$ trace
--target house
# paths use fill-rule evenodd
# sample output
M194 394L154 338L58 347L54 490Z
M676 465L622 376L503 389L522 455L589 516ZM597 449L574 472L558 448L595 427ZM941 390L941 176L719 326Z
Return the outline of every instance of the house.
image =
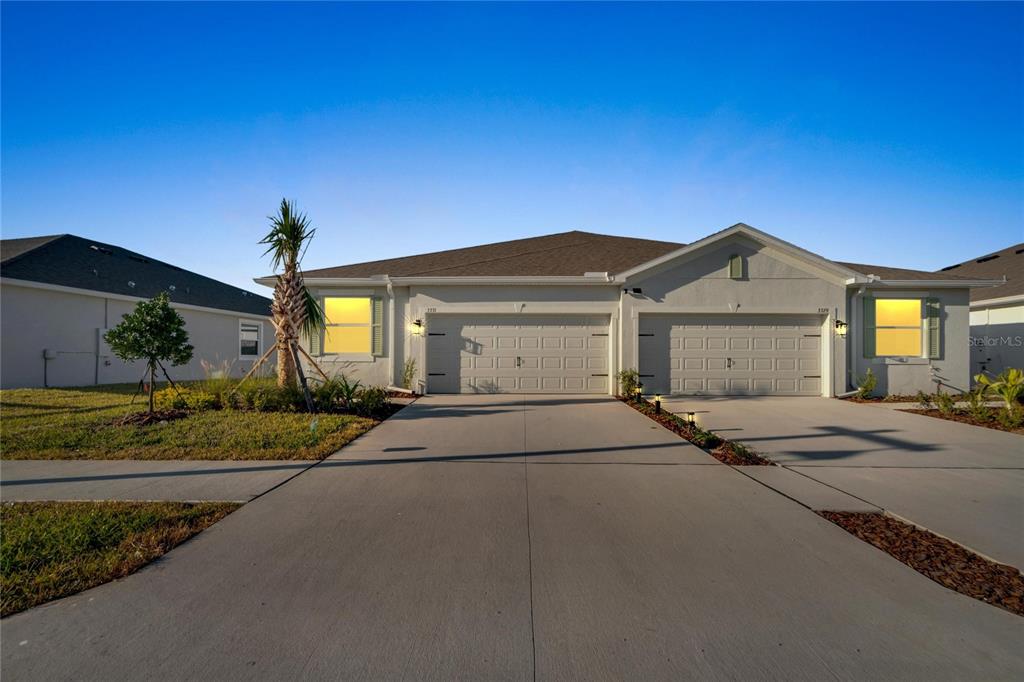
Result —
M939 273L943 275L955 275L987 279L1006 279L1003 283L993 287L972 289L970 299L970 347L972 376L982 372L997 374L1009 367L1024 368L1024 242L981 257L943 268Z
M62 235L0 240L0 385L5 388L77 386L139 381L145 368L139 363L126 364L114 357L101 337L140 301L164 291L184 319L195 353L190 364L168 370L175 379L204 378L203 360L220 367L226 366L236 375L247 370L273 340L268 299L132 251L72 235Z
M323 303L328 323L320 334L303 342L322 367L372 383L393 384L400 380L406 361L415 363L416 387L432 393L613 393L619 369L637 368L647 393L741 395L754 394L831 396L848 391L870 368L878 378L878 391L900 393L935 390L937 381L959 389L969 386L968 311L971 288L996 284L988 279L830 261L742 223L688 245L575 231L467 248L304 272L306 284ZM255 281L273 287L273 277Z

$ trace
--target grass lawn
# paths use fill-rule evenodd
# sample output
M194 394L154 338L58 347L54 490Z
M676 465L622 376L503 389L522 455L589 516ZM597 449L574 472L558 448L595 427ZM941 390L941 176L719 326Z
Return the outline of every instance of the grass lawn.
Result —
M4 616L128 575L219 520L240 506L232 503L122 502L26 502L0 504L0 602Z
M374 420L345 414L309 414L224 410L201 412L184 418L148 426L113 426L111 421L125 415L127 410L145 410L143 395L129 408L135 385L104 386L62 389L14 389L0 391L0 459L200 459L209 460L322 459L374 426Z

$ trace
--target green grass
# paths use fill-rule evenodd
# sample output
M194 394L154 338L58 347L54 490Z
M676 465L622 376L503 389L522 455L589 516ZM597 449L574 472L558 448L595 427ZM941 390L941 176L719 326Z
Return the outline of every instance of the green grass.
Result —
M132 410L144 410L144 395L129 407L135 388L132 384L68 389L14 389L0 391L0 459L172 459L237 460L279 459L322 459L373 427L374 420L345 414L318 414L221 410L196 413L185 418L147 426L114 426L111 422Z
M125 502L26 502L0 504L0 611L6 616L42 603L72 594L130 574L230 513L240 505L229 503Z

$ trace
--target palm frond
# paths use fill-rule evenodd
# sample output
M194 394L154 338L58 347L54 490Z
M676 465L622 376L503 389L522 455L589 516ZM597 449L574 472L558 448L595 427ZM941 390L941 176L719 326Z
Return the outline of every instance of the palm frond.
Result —
M324 311L318 300L312 294L307 287L303 287L303 294L305 305L306 316L302 326L303 333L310 337L319 333L326 323Z
M287 199L282 199L278 213L273 216L268 216L272 228L259 243L268 246L263 255L270 255L274 270L297 268L306 247L317 230L310 227L309 219L305 214L297 211L293 202Z

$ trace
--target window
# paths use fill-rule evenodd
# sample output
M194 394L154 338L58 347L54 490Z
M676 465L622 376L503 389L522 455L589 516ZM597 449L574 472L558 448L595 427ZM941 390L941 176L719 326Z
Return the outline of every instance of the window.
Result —
M322 352L326 354L348 354L375 355L381 353L381 299L367 297L327 297L322 300L326 324L323 339Z
M920 299L874 299L874 329L868 329L868 333L874 334L875 356L922 356L922 304Z
M730 256L729 261L729 277L732 279L742 279L744 275L743 272L744 268L743 257L739 254Z
M240 322L240 358L253 358L259 355L260 339L260 325L254 323Z

